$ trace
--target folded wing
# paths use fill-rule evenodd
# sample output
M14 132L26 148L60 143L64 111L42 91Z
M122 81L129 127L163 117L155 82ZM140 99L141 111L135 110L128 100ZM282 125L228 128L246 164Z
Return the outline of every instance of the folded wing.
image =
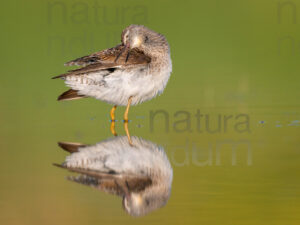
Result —
M70 176L66 178L69 180L78 183L86 185L91 186L107 193L116 195L120 196L124 196L126 194L122 186L126 186L127 191L136 193L145 190L145 188L151 185L153 181L149 177L145 176L137 176L129 174L121 174L113 173L113 171L109 173L98 171L79 168L70 168L64 165L58 164L53 164L56 166L69 170L69 171L81 174L77 176Z
M63 78L67 76L74 75L78 75L87 74L98 71L103 70L107 70L110 72L115 69L120 68L124 68L139 64L144 65L150 63L151 59L142 52L137 49L133 49L129 50L123 45L118 45L118 46L98 52L92 54L88 56L81 57L66 63L64 65L71 66L75 65L84 66L78 69L71 70L64 74L57 76L53 77L53 79L59 78Z

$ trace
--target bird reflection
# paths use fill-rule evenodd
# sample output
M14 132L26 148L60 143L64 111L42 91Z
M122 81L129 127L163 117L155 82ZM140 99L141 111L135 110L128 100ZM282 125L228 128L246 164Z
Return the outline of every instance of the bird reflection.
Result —
M79 174L77 175L68 177L69 180L96 188L101 191L122 197L122 201L123 209L129 214L133 216L142 216L147 214L156 209L163 207L167 202L170 196L173 173L172 168L163 148L151 142L138 137L132 136L129 144L127 135L108 139L100 142L94 145L85 145L77 143L59 142L59 146L63 149L71 153L62 164L53 164Z

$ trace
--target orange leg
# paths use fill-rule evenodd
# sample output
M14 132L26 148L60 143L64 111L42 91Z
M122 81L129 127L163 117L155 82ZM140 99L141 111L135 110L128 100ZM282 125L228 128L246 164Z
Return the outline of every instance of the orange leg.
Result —
M132 147L133 145L130 135L128 128L128 121L125 121L124 123L124 127L128 140L129 143Z
M128 100L128 102L124 115L124 127L126 134L128 138L128 141L130 145L133 145L132 142L129 132L128 127L128 123L129 119L128 118L128 114L132 99L132 98L131 96Z
M111 125L110 127L111 133L115 136L117 136L117 134L115 130L115 111L117 107L116 105L114 106L113 107L110 112L111 121Z
M114 106L113 107L110 112L111 121L115 121L115 111L117 107L116 105Z
M115 136L117 136L117 134L115 130L115 121L111 121L111 126L110 127L111 133Z
M124 122L128 122L128 114L132 99L132 98L131 96L128 100L128 102L124 115Z

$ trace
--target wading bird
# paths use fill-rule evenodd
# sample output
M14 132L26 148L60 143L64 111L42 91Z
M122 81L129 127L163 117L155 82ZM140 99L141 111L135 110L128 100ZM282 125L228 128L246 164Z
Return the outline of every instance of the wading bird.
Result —
M93 97L108 103L114 105L110 113L112 122L115 120L115 111L117 106L127 106L124 115L124 121L128 123L128 114L130 105L134 105L149 100L162 93L169 79L172 69L169 44L164 36L141 25L131 25L123 30L121 37L122 43L112 48L101 51L68 62L64 65L69 66L77 65L82 67L52 78L60 78L65 80L66 85L72 88L65 92L58 97L58 100L69 100L87 97Z

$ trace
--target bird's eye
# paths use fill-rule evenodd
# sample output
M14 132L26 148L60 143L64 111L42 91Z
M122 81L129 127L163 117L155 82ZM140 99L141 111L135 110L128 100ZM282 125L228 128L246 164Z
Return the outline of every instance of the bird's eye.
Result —
M147 206L148 204L149 206L150 202L147 198L145 201Z
M149 40L148 36L145 36L145 42L148 42Z
M127 42L128 40L129 35L128 34L124 37L124 41Z

